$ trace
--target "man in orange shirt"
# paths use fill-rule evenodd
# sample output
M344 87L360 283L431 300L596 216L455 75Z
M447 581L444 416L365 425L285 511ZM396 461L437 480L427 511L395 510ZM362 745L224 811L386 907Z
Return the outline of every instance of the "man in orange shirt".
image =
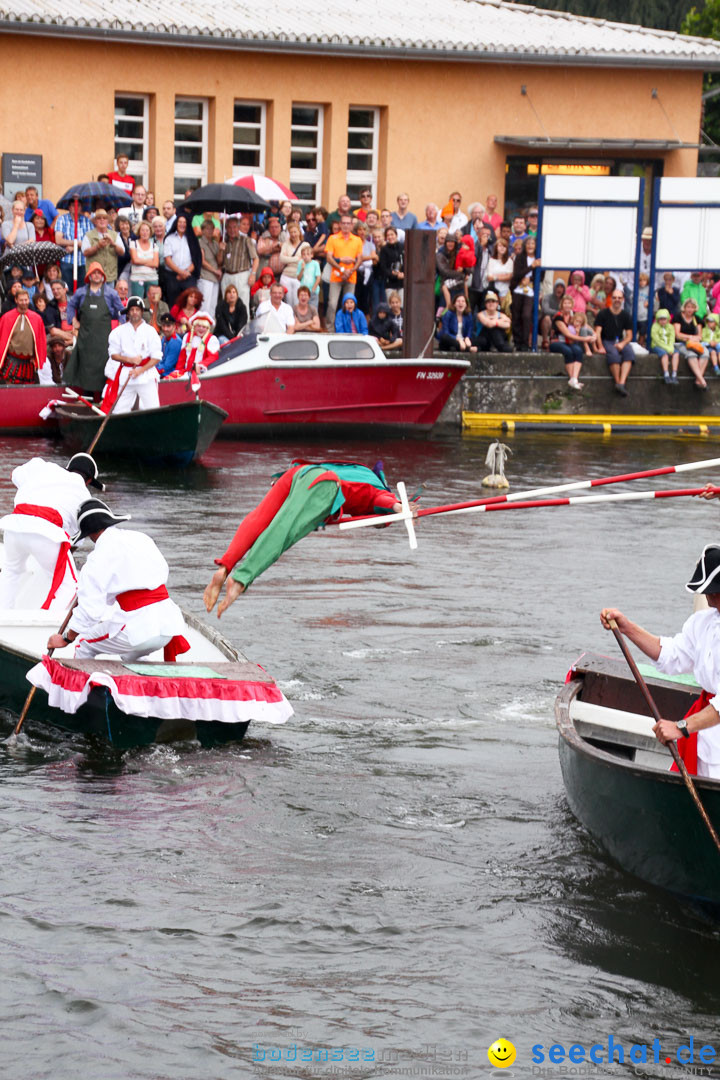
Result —
M349 214L342 214L340 221L340 232L330 236L325 247L325 257L331 268L328 305L326 313L326 325L331 331L334 327L336 310L341 297L348 292L353 292L357 276L356 271L362 260L362 240L351 232L352 218Z

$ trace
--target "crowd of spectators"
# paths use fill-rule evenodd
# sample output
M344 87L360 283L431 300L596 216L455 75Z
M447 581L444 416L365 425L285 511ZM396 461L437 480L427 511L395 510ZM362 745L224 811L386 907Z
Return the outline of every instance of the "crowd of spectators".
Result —
M7 271L3 285L3 313L16 307L16 293L23 288L46 327L48 343L71 348L82 316L71 292L83 283L88 265L100 266L104 284L120 301L116 321L123 322L128 296L143 299L145 320L168 340L182 339L194 314L201 310L211 316L220 345L240 335L252 323L260 329L270 314L284 331L372 334L386 352L402 348L406 233L414 228L434 232L436 249L435 322L437 348L462 353L527 351L533 342L533 321L538 287L538 347L563 356L570 388L579 391L582 364L595 353L605 357L617 393L627 395L627 378L640 347L658 356L666 384L676 386L680 358L685 360L700 391L706 388L704 373L709 362L718 375L720 283L709 274L659 275L653 290L648 282L652 230L643 231L641 270L637 284L638 334L633 343L632 322L635 282L632 272L577 270L566 278L542 269L537 253L538 207L503 219L494 194L463 207L462 193L453 191L444 207L427 203L421 219L413 212L407 192L398 194L395 209L374 208L371 188L361 190L356 208L343 193L332 211L320 205L303 210L291 202L276 204L263 215L190 214L168 199L157 207L153 194L127 174L128 162L121 156L114 171L102 177L132 197L130 206L116 210L101 199L77 220L78 257L74 266L75 215L59 211L33 187L17 193L0 226L0 249L41 240L55 241L66 251L59 263Z

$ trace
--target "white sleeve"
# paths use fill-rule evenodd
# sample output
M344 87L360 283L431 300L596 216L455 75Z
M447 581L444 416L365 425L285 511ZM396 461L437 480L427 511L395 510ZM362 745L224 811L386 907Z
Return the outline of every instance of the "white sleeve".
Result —
M98 555L94 550L89 556L78 578L77 605L67 628L87 637L94 627L108 616L107 594L108 590L106 576L103 572L103 563Z
M88 250L91 245L91 241L89 240L89 236L87 233L82 237L81 246L81 250L84 254Z
M108 338L108 358L110 359L114 353L123 353L122 344L120 338L120 327L116 327L110 334Z
M698 612L691 616L685 623L681 631L673 637L661 636L661 649L659 657L654 663L656 668L661 672L669 675L691 673L694 669L695 642L697 631L697 615L703 616L704 612Z
M148 326L147 328L149 332L147 336L148 340L148 356L152 359L162 359L162 342L160 337L153 327Z

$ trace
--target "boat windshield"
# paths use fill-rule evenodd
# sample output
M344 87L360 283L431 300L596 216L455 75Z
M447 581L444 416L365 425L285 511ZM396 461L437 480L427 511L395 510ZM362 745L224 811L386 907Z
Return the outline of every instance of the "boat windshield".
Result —
M230 360L235 358L255 348L257 344L257 335L253 333L243 336L239 336L229 341L221 347L218 359L207 364L208 369L219 366Z
M316 342L310 338L294 337L289 340L285 340L273 346L269 351L269 358L273 361L309 361L316 360L319 355L319 350Z
M371 344L367 341L359 340L349 335L347 338L333 339L328 342L328 351L331 358L338 360L363 360L375 359L376 355Z

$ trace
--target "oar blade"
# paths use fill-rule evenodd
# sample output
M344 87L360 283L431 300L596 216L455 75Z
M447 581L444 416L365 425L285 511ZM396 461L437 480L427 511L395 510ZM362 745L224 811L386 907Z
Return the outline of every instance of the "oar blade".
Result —
M401 481L396 485L402 508L401 514L397 516L404 520L408 535L410 550L416 550L418 545L413 522L413 513L410 506L407 494L406 485Z

